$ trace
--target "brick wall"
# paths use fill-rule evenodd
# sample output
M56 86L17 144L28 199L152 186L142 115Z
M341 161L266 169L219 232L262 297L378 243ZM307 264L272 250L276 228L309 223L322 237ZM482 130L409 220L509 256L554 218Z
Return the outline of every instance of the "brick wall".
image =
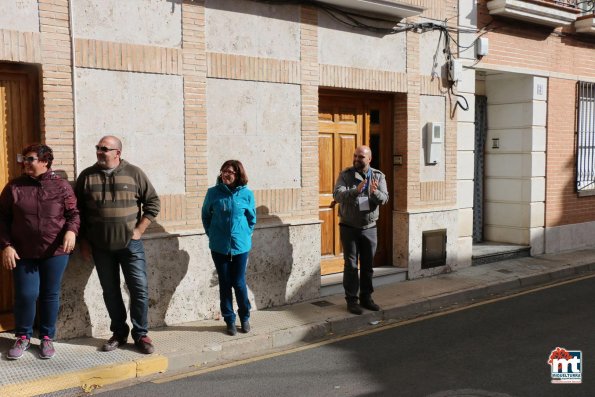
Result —
M585 197L578 197L575 186L576 152L576 115L575 111L576 91L576 81L550 78L549 83L547 148L546 183L546 226L550 227L590 221L595 221L595 196Z
M72 88L71 46L69 16L69 0L39 0L39 10L41 45L42 77L41 83L43 108L41 121L42 139L53 149L55 158L53 168L65 170L71 180L74 176L74 112Z
M199 206L202 202L208 186L207 180L206 169L203 165L207 163L206 86L206 77L207 65L206 61L205 18L204 1L193 1L185 0L182 6L182 49L183 53L182 58L184 82L184 122L186 178L186 221L189 226L198 226L200 222Z
M489 40L489 54L477 66L481 68L482 63L501 65L507 65L522 68L556 72L572 75L595 77L595 40L589 36L572 34L571 28L557 29L553 30L547 27L528 23L512 19L496 18L490 16L486 6L486 0L480 0L478 6L478 28L487 27L489 31L486 36Z

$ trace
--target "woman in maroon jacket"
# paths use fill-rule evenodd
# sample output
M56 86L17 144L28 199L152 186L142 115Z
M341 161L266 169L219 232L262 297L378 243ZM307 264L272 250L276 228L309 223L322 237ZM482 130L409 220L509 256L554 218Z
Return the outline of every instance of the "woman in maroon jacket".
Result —
M54 157L51 148L42 144L34 144L25 148L22 153L23 175L9 182L0 195L0 244L2 265L5 269L12 270L15 295L14 313L16 325L15 331L16 341L7 354L7 359L19 359L30 346L37 300L39 304L39 336L41 341L39 356L46 359L54 356L55 352L52 341L55 335L55 326L58 314L61 282L70 254L73 250L80 223L75 195L69 183L61 178L50 169Z

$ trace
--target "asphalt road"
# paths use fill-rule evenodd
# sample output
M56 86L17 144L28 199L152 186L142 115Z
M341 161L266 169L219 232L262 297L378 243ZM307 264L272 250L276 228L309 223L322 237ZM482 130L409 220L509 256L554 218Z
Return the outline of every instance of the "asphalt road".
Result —
M386 327L377 331L258 361L251 361L209 372L160 383L145 383L119 390L100 393L100 397L131 396L300 396L421 396L426 397L595 396L595 320L594 311L595 278L589 278L459 310L428 317L409 323ZM582 351L582 384L551 384L551 368L547 362L551 351L558 347Z

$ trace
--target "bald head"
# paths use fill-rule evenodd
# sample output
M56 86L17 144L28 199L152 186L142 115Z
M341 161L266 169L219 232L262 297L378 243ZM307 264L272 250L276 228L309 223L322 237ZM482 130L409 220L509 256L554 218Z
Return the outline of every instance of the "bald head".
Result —
M366 145L362 145L357 147L354 153L353 164L354 168L358 171L363 172L367 172L371 161L372 157L371 149Z
M110 144L109 148L110 147L112 147L117 149L122 152L122 143L120 139L115 136L111 135L109 135L102 137L99 142L105 142Z

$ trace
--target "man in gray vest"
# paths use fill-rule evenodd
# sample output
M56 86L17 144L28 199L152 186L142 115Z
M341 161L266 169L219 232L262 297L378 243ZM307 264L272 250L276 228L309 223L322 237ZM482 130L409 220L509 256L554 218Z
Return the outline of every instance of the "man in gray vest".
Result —
M339 208L340 224L340 234L344 255L344 267L343 284L345 292L348 310L354 314L363 314L362 307L374 311L379 311L380 307L372 300L373 287L372 283L373 269L373 261L377 245L377 235L376 222L379 216L379 206L387 203L389 198L385 176L381 171L371 168L370 164L372 156L371 149L367 146L358 146L354 153L353 166L345 169L340 173L335 184L333 196L335 201L340 204ZM358 278L358 258L360 265L360 274Z

